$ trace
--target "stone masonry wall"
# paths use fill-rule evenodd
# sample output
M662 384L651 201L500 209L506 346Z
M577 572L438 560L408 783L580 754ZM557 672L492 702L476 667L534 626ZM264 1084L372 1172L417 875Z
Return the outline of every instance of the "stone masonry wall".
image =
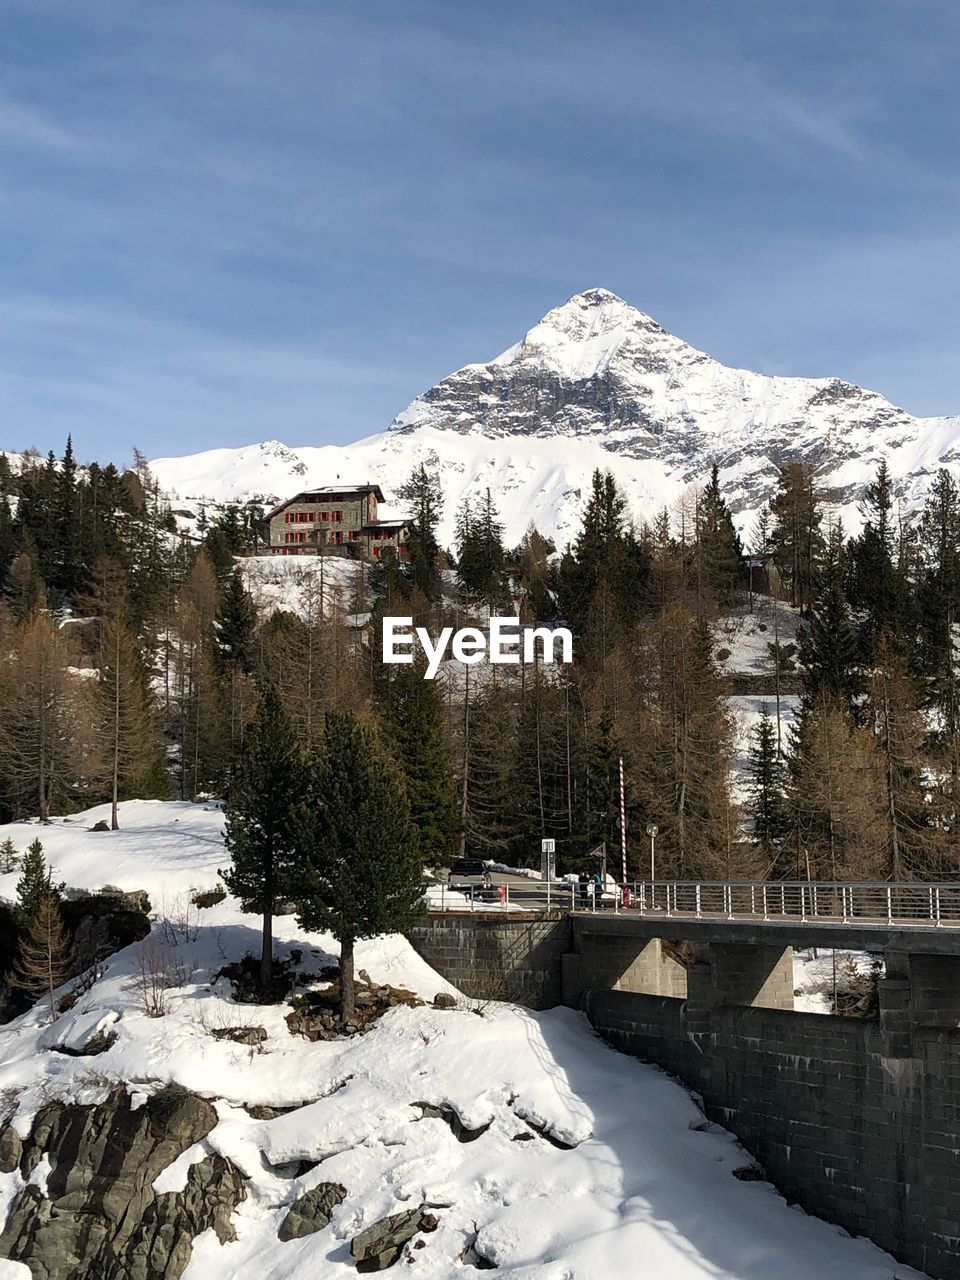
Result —
M523 919L490 913L479 913L459 916L448 913L429 917L424 923L409 931L407 937L420 955L444 977L473 998L509 1000L537 1009L551 1007L561 1003L561 957L572 946L572 927L569 917L560 914Z
M858 1235L868 1236L900 1259L942 1280L960 1280L960 1162L960 1031L915 1028L909 1057L888 1057L889 1045L878 1022L753 1007L714 1008L710 1031L692 1035L683 1000L627 992L592 990L586 997L586 1011L595 1029L617 1048L663 1066L702 1095L707 1115L734 1132L788 1199Z

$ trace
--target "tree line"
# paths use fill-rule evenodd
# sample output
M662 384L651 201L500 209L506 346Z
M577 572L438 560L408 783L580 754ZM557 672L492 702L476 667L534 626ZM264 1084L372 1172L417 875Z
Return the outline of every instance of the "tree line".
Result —
M5 577L0 629L0 801L7 817L67 812L93 803L139 797L231 796L243 783L247 745L267 690L273 690L289 726L295 790L314 786L331 732L347 712L405 798L422 865L445 865L459 852L530 865L549 836L569 869L603 845L613 861L620 848L619 761L625 762L629 873L641 867L639 831L656 822L658 874L668 877L922 878L954 875L960 864L957 806L960 786L960 712L955 631L960 580L960 500L949 472L937 474L922 510L906 516L883 464L863 497L861 530L851 538L831 517L813 467L795 460L781 468L769 503L748 535L739 535L717 470L672 507L637 520L611 472L594 474L576 538L560 550L531 525L517 546L507 546L493 494L466 501L455 515L455 545L441 546L442 488L428 465L418 466L398 493L412 517L408 558L386 552L354 589L333 591L310 573L282 608L258 608L249 592L241 556L256 544L260 507L227 506L185 533L140 458L128 471L75 464L69 444L61 460L29 458L16 474L0 458L0 551ZM730 610L743 610L759 588L801 619L793 680L802 690L795 726L783 733L766 717L751 737L748 795L739 801L731 782L735 740L726 681L715 658L714 624ZM430 629L484 621L491 611L516 614L526 623L567 623L576 635L571 667L467 668L448 663L441 681L380 662L378 617L403 612ZM770 711L790 659L776 636L768 654ZM370 612L369 627L344 624Z

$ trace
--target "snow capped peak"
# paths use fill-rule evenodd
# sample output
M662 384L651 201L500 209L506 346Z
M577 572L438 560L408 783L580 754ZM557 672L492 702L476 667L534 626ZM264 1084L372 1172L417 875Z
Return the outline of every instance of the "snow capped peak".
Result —
M688 344L610 290L592 286L548 312L517 343L494 359L460 368L417 397L384 432L347 447L291 450L279 442L155 463L155 473L170 494L228 500L257 495L287 496L308 484L330 484L342 473L371 478L392 497L399 482L421 461L439 470L447 501L441 537L452 542L454 513L461 498L489 486L504 518L509 541L516 543L531 520L561 545L574 534L593 468L613 467L640 520L675 502L690 485L702 483L715 462L741 527L748 530L758 509L770 498L781 462L801 458L817 465L820 483L850 530L859 527L857 504L883 456L907 507L917 504L938 464L950 465L960 476L960 418L917 419L875 393L838 378L775 377L728 367Z

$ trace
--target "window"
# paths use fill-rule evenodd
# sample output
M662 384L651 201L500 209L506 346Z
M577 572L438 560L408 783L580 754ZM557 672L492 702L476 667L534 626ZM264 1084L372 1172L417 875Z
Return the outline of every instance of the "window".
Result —
M322 522L328 522L330 517L328 512L324 511L321 516Z

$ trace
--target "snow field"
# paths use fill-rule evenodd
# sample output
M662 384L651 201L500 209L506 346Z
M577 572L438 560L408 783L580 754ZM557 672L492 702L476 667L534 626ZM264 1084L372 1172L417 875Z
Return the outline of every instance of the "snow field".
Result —
M246 1198L234 1215L238 1239L222 1247L212 1231L198 1238L184 1280L323 1280L356 1274L348 1253L351 1236L385 1215L423 1203L433 1205L440 1226L409 1254L415 1275L433 1280L474 1272L459 1256L471 1241L512 1280L696 1280L824 1280L886 1280L913 1275L871 1245L789 1207L768 1184L739 1182L730 1172L750 1160L729 1135L704 1121L689 1094L661 1072L614 1051L597 1039L582 1016L564 1008L542 1013L460 999L457 1009L393 1007L364 1037L312 1044L288 1033L283 1006L237 1005L217 969L258 946L258 923L229 899L205 911L183 909L191 887L210 888L225 858L220 836L222 817L215 807L131 801L121 807L121 832L89 832L101 809L47 827L18 823L0 830L20 847L39 834L62 880L94 888L105 882L148 891L155 906L177 897L176 909L144 940L108 959L105 975L51 1026L39 1006L0 1030L0 1099L18 1107L14 1124L25 1133L37 1107L53 1096L95 1102L117 1081L141 1095L171 1080L216 1100L219 1122L208 1137L159 1176L159 1190L181 1187L190 1164L216 1150L233 1160L247 1176ZM375 981L407 986L426 998L455 990L426 965L402 937L386 937L358 944L357 963ZM341 1182L348 1192L327 1229L283 1244L276 1233L290 1203L307 1189L325 1181ZM176 976L164 1017L146 1017L137 987L141 962L162 947ZM336 953L332 938L302 932L290 917L275 921L278 955L302 950L301 968L314 972ZM53 1051L56 1044L81 1045L99 1028L117 1034L111 1048L96 1057L78 1058ZM262 1025L268 1036L260 1050L212 1037L213 1029ZM451 1109L478 1137L462 1143L443 1118L424 1118L416 1103ZM254 1120L245 1108L255 1104L299 1108L270 1120ZM20 1174L0 1177L0 1209L18 1192ZM12 897L16 873L0 880L0 894ZM25 1276L25 1268L0 1268L0 1276ZM298 1161L320 1161L302 1173Z

